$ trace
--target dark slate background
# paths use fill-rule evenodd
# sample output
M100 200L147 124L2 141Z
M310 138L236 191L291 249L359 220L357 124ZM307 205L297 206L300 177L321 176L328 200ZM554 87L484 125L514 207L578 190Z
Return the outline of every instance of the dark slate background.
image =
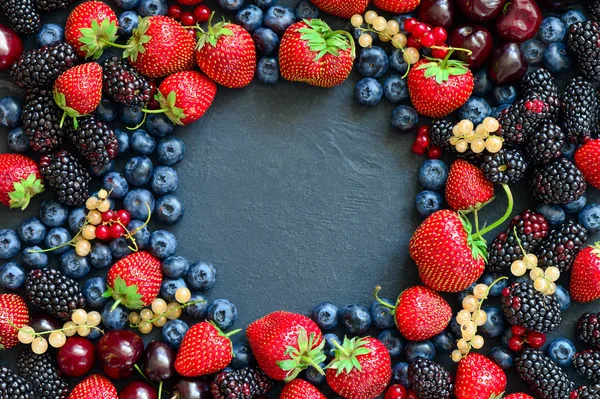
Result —
M377 107L369 108L358 105L353 98L353 87L360 77L354 72L343 85L329 90L283 81L272 87L256 81L246 88L237 90L220 88L210 111L196 124L175 130L175 134L186 142L187 150L184 161L176 166L180 179L179 195L186 204L186 216L174 228L153 223L152 229L165 228L175 233L179 243L177 253L191 260L205 260L214 263L219 271L217 285L207 293L210 299L227 298L236 304L239 317L234 327L243 328L259 317L279 309L309 314L314 305L322 301L330 301L342 306L353 302L369 306L375 285L383 286L383 295L395 298L403 289L420 283L416 268L408 254L408 241L421 220L414 207L414 197L421 189L415 177L423 159L410 152L414 134L400 134L390 126L390 115L395 106L383 99ZM1 227L15 229L23 218L37 214L41 200L52 197L50 191L36 198L24 213L0 208ZM598 304L582 305L573 304L567 312L560 334L575 341L574 324L584 311L599 311ZM513 187L516 201L514 215L533 204L524 183ZM493 222L505 211L505 201L499 189L499 199L482 212L483 220ZM23 95L3 70L0 74L0 95ZM43 22L65 23L67 11L44 15ZM509 372L509 392L526 389L513 372ZM20 347L0 355L0 362L11 364ZM6 129L0 129L0 151L6 152ZM332 25L343 28L350 26L340 19L325 17ZM589 201L598 201L600 197L596 189L588 189ZM294 7L298 0L281 0L280 4ZM499 343L488 340L484 352ZM453 367L444 354L438 358ZM206 4L216 10L215 2L207 0ZM58 266L58 260L52 256L51 265ZM34 38L28 38L28 46L34 46ZM493 299L485 304L498 304ZM122 171L123 159L117 170Z

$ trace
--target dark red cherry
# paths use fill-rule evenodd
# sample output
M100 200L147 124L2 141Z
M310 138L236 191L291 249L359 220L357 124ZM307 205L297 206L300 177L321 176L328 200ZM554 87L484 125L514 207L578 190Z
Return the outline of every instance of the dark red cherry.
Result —
M455 11L454 0L422 0L420 5L418 19L422 22L430 24L437 27L443 27L447 29L451 27L454 21Z
M500 14L507 0L457 0L457 4L462 14L468 18L476 22L481 22L490 21L496 18Z
M59 349L57 356L57 362L59 371L65 376L70 377L79 377L88 373L92 368L96 359L95 348L93 343L85 338L77 337L69 337L64 346Z
M15 61L20 57L23 51L23 43L21 39L12 29L0 24L0 70L4 70L10 68Z
M174 366L176 354L170 346L163 342L157 341L152 341L146 348L143 357L143 371L146 376L153 381L158 382L167 380L171 378L175 375L175 371Z
M61 323L51 315L43 313L35 314L30 318L29 326L33 328L35 332L39 333L57 330L62 328L63 324Z
M450 36L450 46L459 48L463 48L473 51L470 55L467 52L456 50L452 56L467 63L472 68L477 68L483 65L487 60L493 49L493 39L492 35L486 28L479 26L464 25L453 30Z
M506 8L496 21L496 26L499 36L506 40L519 43L533 38L538 32L543 18L542 13L535 0L511 0L508 4Z
M97 345L97 353L101 364L118 370L120 369L127 370L131 369L140 358L144 350L144 345L142 339L133 332L125 330L113 330L107 332L99 341Z
M193 379L185 378L181 378L177 380L173 386L173 395L180 395L175 397L179 399L211 399L213 398L210 392L210 382L206 380L197 378Z
M148 383L144 381L134 381L125 386L119 395L119 399L158 399L157 390L153 386Z
M490 65L490 76L494 82L501 85L505 84L516 83L520 81L526 73L528 66L520 49L518 44L514 43L507 43L495 49L492 53Z

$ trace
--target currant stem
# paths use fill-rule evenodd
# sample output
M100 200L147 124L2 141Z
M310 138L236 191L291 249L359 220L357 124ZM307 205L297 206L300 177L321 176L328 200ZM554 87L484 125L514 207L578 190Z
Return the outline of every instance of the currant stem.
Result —
M509 218L511 214L513 209L514 201L511 190L507 184L501 184L507 196L508 201L508 205L504 215L494 223L484 228L476 233L472 235L472 239L474 240L481 237L487 233L493 230L499 226L503 223Z

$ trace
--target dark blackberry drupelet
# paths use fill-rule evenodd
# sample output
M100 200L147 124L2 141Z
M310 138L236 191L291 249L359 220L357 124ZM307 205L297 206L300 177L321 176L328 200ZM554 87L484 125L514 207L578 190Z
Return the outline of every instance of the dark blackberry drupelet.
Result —
M576 56L581 71L589 80L596 81L600 80L600 25L595 21L590 20L582 22L577 22L569 26L567 37L568 49Z
M215 376L210 386L210 391L214 399L251 399L257 396L263 395L272 389L274 383L262 370L252 367L247 367L236 370L225 370Z
M513 283L503 291L501 301L504 314L511 325L518 325L523 327L530 331L545 333L551 332L558 329L562 321L562 314L560 305L554 295L545 295L535 290L531 282L527 281L519 283Z
M72 156L65 150L59 150L58 152L43 156L40 160L40 171L45 180L46 184L54 190L60 202L70 206L82 206L89 196L89 187L91 179L87 171L76 158Z
M575 143L584 143L589 141L596 128L598 113L598 102L596 90L593 85L582 77L576 77L570 80L563 94L561 112L565 134L568 141Z
M23 378L14 373L5 367L0 367L0 399L34 399L34 395L28 382Z
M584 313L578 321L576 328L579 340L600 349L600 313Z
M568 204L577 200L585 193L586 187L586 182L581 172L574 163L566 158L562 158L552 163L543 166L536 169L529 180L529 187L533 198L540 202L551 204L557 204L561 205Z
M577 373L585 378L589 381L596 384L600 383L600 351L592 350L587 350L576 353L573 360L573 364L574 368Z
M449 140L453 135L452 130L456 123L443 119L434 121L430 126L429 131L429 137L431 144L432 144L441 148L445 151L449 153L456 153L455 147L450 144Z
M55 359L47 352L40 355L36 354L29 349L25 349L19 354L16 364L19 374L28 381L36 398L41 399L66 399L69 395L69 388L67 382L60 376L57 368Z
M580 224L569 220L562 225L552 230L548 236L534 252L538 258L538 267L545 269L551 266L555 266L563 273L568 272L571 268L572 264L580 250L585 246L588 238L587 230Z
M409 366L408 371L408 378L412 388L416 391L420 399L447 399L452 395L453 387L451 375L440 365L430 360L419 357L416 361Z
M37 269L31 270L27 276L25 283L25 289L26 295L30 302L44 311L64 321L69 320L71 315L74 310L85 307L86 303L77 283L73 280L65 276L58 270L48 268L46 269Z
M43 11L51 11L66 8L70 4L74 2L74 0L35 0L36 6L38 10Z
M597 22L600 20L600 0L594 0L589 4L588 9L591 18Z
M38 49L31 50L23 54L13 65L10 73L13 80L18 86L28 89L36 87L51 87L58 76L68 69L76 65L80 60L73 46L66 42L59 42L50 46L45 46Z
M512 263L523 258L523 254L515 236L515 229L523 248L528 253L533 253L548 235L548 225L543 216L530 210L526 210L514 217L506 230L498 235L490 244L488 250L488 270L495 273L509 270Z
M124 59L119 57L114 56L102 62L103 76L103 89L104 93L117 102L125 104L130 107L143 107L150 99L152 89L148 80L144 77Z
M553 160L562 156L562 148L565 143L565 136L561 128L550 121L546 121L541 123L539 127L531 134L524 150L526 157L531 164L545 164L553 161Z
M21 35L29 35L38 31L40 28L41 21L40 16L35 6L34 0L2 0L0 3L0 14L8 23L11 28L17 33Z
M48 89L34 88L27 93L23 107L21 118L25 132L28 136L31 149L37 152L47 153L55 150L62 143L64 135L64 130L60 126L62 111L54 102L52 90Z
M528 165L521 151L511 148L503 148L497 153L492 154L488 153L482 159L479 166L488 180L494 183L501 184L509 184L517 182L523 177Z
M521 82L521 91L524 99L539 96L540 99L548 104L551 119L555 121L558 116L559 110L559 99L560 101L559 91L554 78L550 72L544 68L539 68L537 70L527 73Z
M78 127L76 128L69 124L67 135L70 141L85 158L92 168L100 168L108 163L115 158L118 152L118 141L112 129L107 125L93 116L89 116L78 119Z
M521 354L516 357L515 367L518 375L536 394L536 399L567 399L574 388L574 384L563 370L540 350L531 348L526 348Z
M600 384L597 384L589 386L581 386L575 391L571 394L570 399L596 399L600 398Z
M532 94L527 98L523 98L502 111L497 118L500 124L500 128L495 134L502 137L505 145L518 145L524 143L528 138L530 134L534 132L541 122L551 117L550 109L547 103L542 100L540 94Z

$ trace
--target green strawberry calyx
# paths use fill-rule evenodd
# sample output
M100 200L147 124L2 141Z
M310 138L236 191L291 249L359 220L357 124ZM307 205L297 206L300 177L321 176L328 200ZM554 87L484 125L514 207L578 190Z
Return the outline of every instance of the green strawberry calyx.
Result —
M324 372L320 365L326 360L326 356L323 351L325 340L321 337L312 332L309 336L304 328L300 328L298 332L298 337L297 346L290 346L285 350L284 354L288 359L277 362L278 366L283 370L288 372L285 381L287 382L291 381L297 377L301 371L311 366L315 368L319 373L324 374ZM318 345L319 340L321 341Z
M502 392L498 394L492 393L488 399L500 399L504 397L504 393L506 392Z
M62 93L54 91L53 96L54 94L54 99L57 106L63 110L63 114L60 121L60 127L63 127L65 120L67 116L73 119L73 124L76 129L78 128L78 123L77 118L81 117L86 115L80 114L77 110L67 105L66 96Z
M591 252L599 258L600 258L600 242L596 242L592 245L589 246L593 249L592 250Z
M447 81L448 81L451 76L458 76L465 75L469 70L467 64L459 60L449 59L455 49L451 49L443 60L434 58L426 57L429 62L424 62L415 69L420 70L424 70L424 78L434 78L438 84L442 84Z
M126 281L119 276L117 276L114 282L113 287L107 286L107 290L103 293L103 297L108 298L113 298L115 302L111 309L112 312L120 304L129 309L139 309L146 305L142 300L142 295L139 293L137 285L127 286Z
M137 59L139 53L145 53L146 51L145 44L149 42L153 38L146 34L150 26L150 20L147 16L146 18L138 17L138 27L132 31L132 35L128 41L126 45L118 45L113 43L112 46L124 49L123 58L129 58L131 62L135 62Z
M362 367L358 357L366 355L373 351L365 346L369 342L364 338L355 337L351 339L345 336L342 344L332 340L332 342L336 348L334 351L334 358L326 368L336 370L336 375L339 375L343 372L350 374L355 369L362 373Z
M307 42L310 50L317 53L314 60L315 62L327 54L338 57L340 51L345 51L350 49L352 58L355 58L356 51L354 39L349 32L342 30L333 31L326 22L320 19L304 19L303 22L308 26L299 29L298 32L301 33L300 39Z
M86 58L91 58L95 60L99 58L103 54L104 50L107 46L112 46L118 37L117 34L118 27L116 21L111 21L107 17L100 22L99 24L97 20L92 20L90 27L80 29L81 36L79 40L83 45L80 49L86 53Z
M147 114L164 114L173 124L183 126L184 124L182 120L187 116L183 110L176 106L177 96L177 92L172 91L165 97L159 90L155 96L161 108L157 109L150 109L144 108L140 110L145 114L142 121L134 127L127 127L128 130L135 130L140 128L146 122Z
M27 178L13 183L14 190L8 194L9 198L9 204L10 208L19 208L22 210L26 209L29 204L32 197L43 192L44 190L44 186L41 180L37 178L36 173L31 173Z
M198 40L196 49L199 50L203 48L208 42L212 47L216 47L219 39L224 36L234 36L234 32L230 29L225 26L231 24L224 20L212 26L212 19L214 15L214 11L209 18L207 31L197 26L198 31L197 36Z

